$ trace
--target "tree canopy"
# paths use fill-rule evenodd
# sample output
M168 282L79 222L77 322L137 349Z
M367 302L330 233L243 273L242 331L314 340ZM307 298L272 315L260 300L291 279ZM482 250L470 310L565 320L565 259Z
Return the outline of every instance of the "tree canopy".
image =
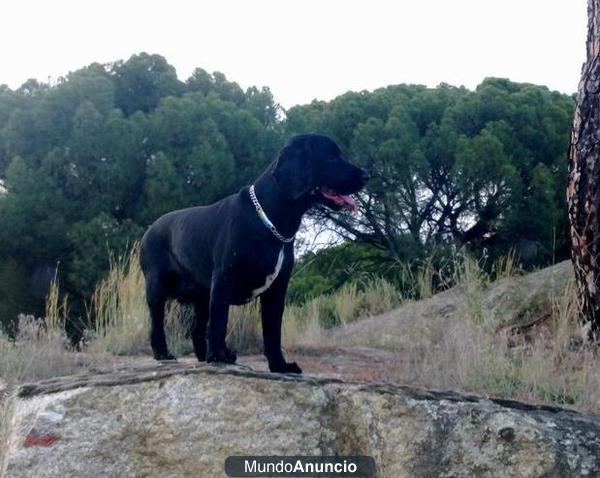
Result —
M331 221L336 231L350 239L370 244L387 252L390 258L404 260L419 251L426 251L435 245L451 243L501 252L517 246L518 240L536 244L549 255L564 250L566 215L563 190L567 172L565 157L574 102L572 97L553 92L544 87L515 83L500 79L486 79L473 91L442 84L437 88L409 85L392 86L371 92L349 92L329 102L317 102L292 108L287 114L286 130L290 132L317 130L331 135L349 155L370 171L372 178L360 199L364 215L338 215L322 209L321 216Z
M378 260L406 261L423 255L437 244L456 244L499 253L510 249L520 239L536 244L546 255L563 249L566 212L563 199L569 126L575 100L544 87L486 78L475 91L444 85L434 88L415 85L394 85L371 92L350 92L328 102L318 101L283 111L267 87L244 89L221 73L196 69L188 79L180 82L173 67L161 56L143 53L106 65L92 64L50 84L29 80L16 90L0 85L0 312L4 321L32 308L35 284L58 266L63 288L83 300L109 268L109 250L118 255L140 237L148 224L167 211L212 202L251 182L270 161L290 134L313 131L331 135L350 159L368 169L373 177L360 198L363 213L353 216L317 210L315 219L329 225L345 238L376 249Z
M275 155L282 142L282 125L279 119L279 109L268 88L243 90L220 73L211 74L198 68L186 82L179 81L172 66L161 56L142 53L127 60L105 65L94 64L70 74L51 85L30 80L14 92L3 85L0 89L0 177L7 192L0 192L0 255L4 260L0 266L0 278L21 280L20 289L30 290L29 279L36 270L59 267L62 284L74 297L89 297L96 283L108 269L109 251L118 254L140 237L147 225L169 210L213 202L252 180Z

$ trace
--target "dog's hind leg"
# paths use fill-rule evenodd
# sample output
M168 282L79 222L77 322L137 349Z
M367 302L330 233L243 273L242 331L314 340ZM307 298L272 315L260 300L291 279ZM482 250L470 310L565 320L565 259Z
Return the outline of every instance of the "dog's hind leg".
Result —
M177 358L170 353L167 346L164 325L165 303L166 305L167 295L163 288L159 279L158 275L149 274L146 278L146 296L150 314L151 327L150 334L150 340L154 358L159 361L166 360L174 360Z
M198 361L205 361L207 348L206 332L209 315L209 298L208 293L200 296L194 302L194 310L195 314L193 326L191 332L194 351Z

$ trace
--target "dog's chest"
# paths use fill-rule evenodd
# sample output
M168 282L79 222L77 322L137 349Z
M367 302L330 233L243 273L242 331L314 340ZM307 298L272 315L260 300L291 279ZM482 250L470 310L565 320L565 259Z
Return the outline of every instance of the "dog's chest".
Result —
M265 281L263 285L253 290L251 295L251 299L254 299L268 289L275 280L279 274L281 270L284 260L284 247L282 247L279 252L274 268L273 272L269 274L265 277Z

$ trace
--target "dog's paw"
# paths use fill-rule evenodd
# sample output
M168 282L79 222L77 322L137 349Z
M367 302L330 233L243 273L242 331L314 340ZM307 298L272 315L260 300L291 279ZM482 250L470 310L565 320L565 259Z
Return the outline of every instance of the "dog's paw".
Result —
M163 353L155 353L154 355L154 359L158 361L176 361L177 359L174 355L167 351Z
M226 348L225 348L214 351L215 352L211 351L208 355L207 362L218 362L230 364L234 364L237 359L237 355L232 351Z
M302 374L302 369L298 366L296 362L279 362L277 363L270 363L269 366L270 371L276 373Z
M207 359L207 354L206 349L202 350L197 350L194 352L196 357L199 362L205 362Z
M202 347L198 347L194 346L194 354L199 362L205 362L207 358L207 348L206 346Z

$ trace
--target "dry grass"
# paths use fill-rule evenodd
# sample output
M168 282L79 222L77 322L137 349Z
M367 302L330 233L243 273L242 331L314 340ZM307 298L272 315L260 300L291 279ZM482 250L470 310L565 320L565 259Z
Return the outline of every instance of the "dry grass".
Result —
M47 330L58 331L63 330L66 323L69 312L68 305L68 296L66 293L61 300L60 293L60 289L56 274L52 282L51 282L45 305L45 319Z
M329 297L324 298L333 301L333 320L335 326L348 324L360 318L371 317L392 309L402 303L402 298L398 291L388 282L383 279L379 278L366 283L360 289L356 283L351 283L344 286Z
M144 280L137 258L137 246L130 255L117 258L111 258L109 275L97 285L91 303L91 313L94 326L94 339L91 344L92 350L100 350L119 355L146 353L148 349L148 331L147 308L143 292Z
M73 351L65 332L65 325L68 312L67 298L59 298L59 285L55 280L51 285L46 302L46 318L42 319L31 316L20 315L18 319L17 335L14 339L0 333L0 381L5 380L10 388L16 384L76 373L103 359L103 354L92 355Z
M120 355L150 354L148 337L149 329L148 313L144 293L144 281L138 258L138 248L134 247L129 255L111 261L111 267L108 276L97 286L92 302L91 312L94 319L95 329L89 349ZM303 344L319 342L324 330L333 327L348 323L362 317L372 316L393 308L401 303L401 297L392 285L380 278L359 287L355 284L349 284L333 294L316 298L301 306L287 306L284 318L284 342L287 347L295 347ZM260 353L262 349L262 333L258 300L240 307L231 307L227 341L231 347L241 353ZM170 349L176 354L189 353L193 350L188 335L193 317L189 310L173 302L168 306L165 318L166 332Z
M43 320L34 318L30 316L21 316L19 320L17 337L13 340L0 335L0 376L10 384L26 382L75 373L86 367L91 363L92 359L89 355L71 351L67 346L67 340L63 329L57 329L49 328Z
M59 283L53 281L46 303L47 319L37 319L31 316L20 315L18 319L17 335L14 339L0 333L0 476L4 476L5 467L4 452L7 448L14 402L12 393L16 384L76 373L90 366L94 360L101 358L68 350L65 329L65 322L68 312L66 298L59 300Z
M136 244L129 254L118 258L112 258L108 276L97 285L91 303L91 317L94 327L90 350L111 353L117 355L127 355L150 354L149 339L149 321L144 289L144 279L139 262L139 249ZM177 354L191 352L187 337L190 327L191 315L188 310L176 303L170 303L165 310L165 327L170 349Z
M259 305L257 300L243 306L230 308L229 322L226 340L230 347L240 353L245 354L262 352L262 331Z
M466 305L463 313L447 320L424 320L408 323L405 332L410 339L402 343L392 375L394 381L417 384L428 387L458 389L492 396L517 399L522 401L572 406L578 409L596 412L600 411L600 375L597 371L598 349L581 343L581 328L578 322L578 311L576 293L572 285L555 297L542 314L538 323L530 327L497 329L482 307L480 299L481 291L488 286L489 277L482 273L476 263L464 263L460 284L463 289ZM515 271L510 263L506 269Z
M545 319L538 325L526 330L497 329L482 301L485 289L491 286L493 280L506 280L521 273L512 255L504 258L494 264L490 273L485 273L479 263L466 254L456 258L454 281L463 298L463 313L451 320L407 320L406 336L411 338L399 346L399 362L389 366L393 381L416 384L437 388L450 388L527 401L566 405L589 411L600 411L600 376L597 372L598 350L579 344L580 331L575 290L569 285L539 312ZM318 297L301 306L287 306L284 319L284 343L287 347L320 346L329 344L326 330L393 309L402 303L402 299L394 287L381 279L361 287L355 284L347 285L332 295ZM259 311L255 303L232 311L231 343L243 351L259 352L261 344ZM425 268L418 273L417 285L425 296L430 295L431 273ZM250 349L243 344L252 344Z
M289 305L285 310L283 322L283 342L288 347L311 346L323 345L326 340L326 330L353 322L362 318L371 317L392 309L401 304L403 300L399 292L388 282L382 279L376 279L365 283L360 286L354 283L347 284L333 294L321 296L313 299L302 305Z
M529 401L569 405L583 410L600 411L600 376L597 372L598 350L577 342L580 329L577 319L576 294L572 286L560 293L538 313L544 318L536 325L526 329L498 331L481 298L493 279L505 280L519 271L510 257L495 264L490 274L484 273L478 262L465 255L456 259L454 281L462 299L463 313L442 320L417 314L402 324L403 341L385 346L398 352L398 363L385 365L390 380L438 388L450 388ZM144 296L143 279L135 247L129 256L112 261L110 274L98 286L89 310L96 321L85 354L67 350L64 327L68 311L67 298L59 299L58 284L53 284L48 300L45 320L21 316L18 335L14 341L0 335L0 375L10 384L75 373L113 354L149 354L147 309ZM302 305L287 306L283 324L283 341L286 348L330 345L327 330L393 309L402 303L403 299L394 287L382 279L366 283L349 284L333 294L315 298ZM262 337L258 302L252 302L244 306L231 308L228 343L240 353L261 353ZM176 304L170 304L166 316L167 333L171 349L177 354L191 352L191 342L187 335L191 318L190 312ZM425 298L430 295L433 274L428 267L415 274L415 286Z

